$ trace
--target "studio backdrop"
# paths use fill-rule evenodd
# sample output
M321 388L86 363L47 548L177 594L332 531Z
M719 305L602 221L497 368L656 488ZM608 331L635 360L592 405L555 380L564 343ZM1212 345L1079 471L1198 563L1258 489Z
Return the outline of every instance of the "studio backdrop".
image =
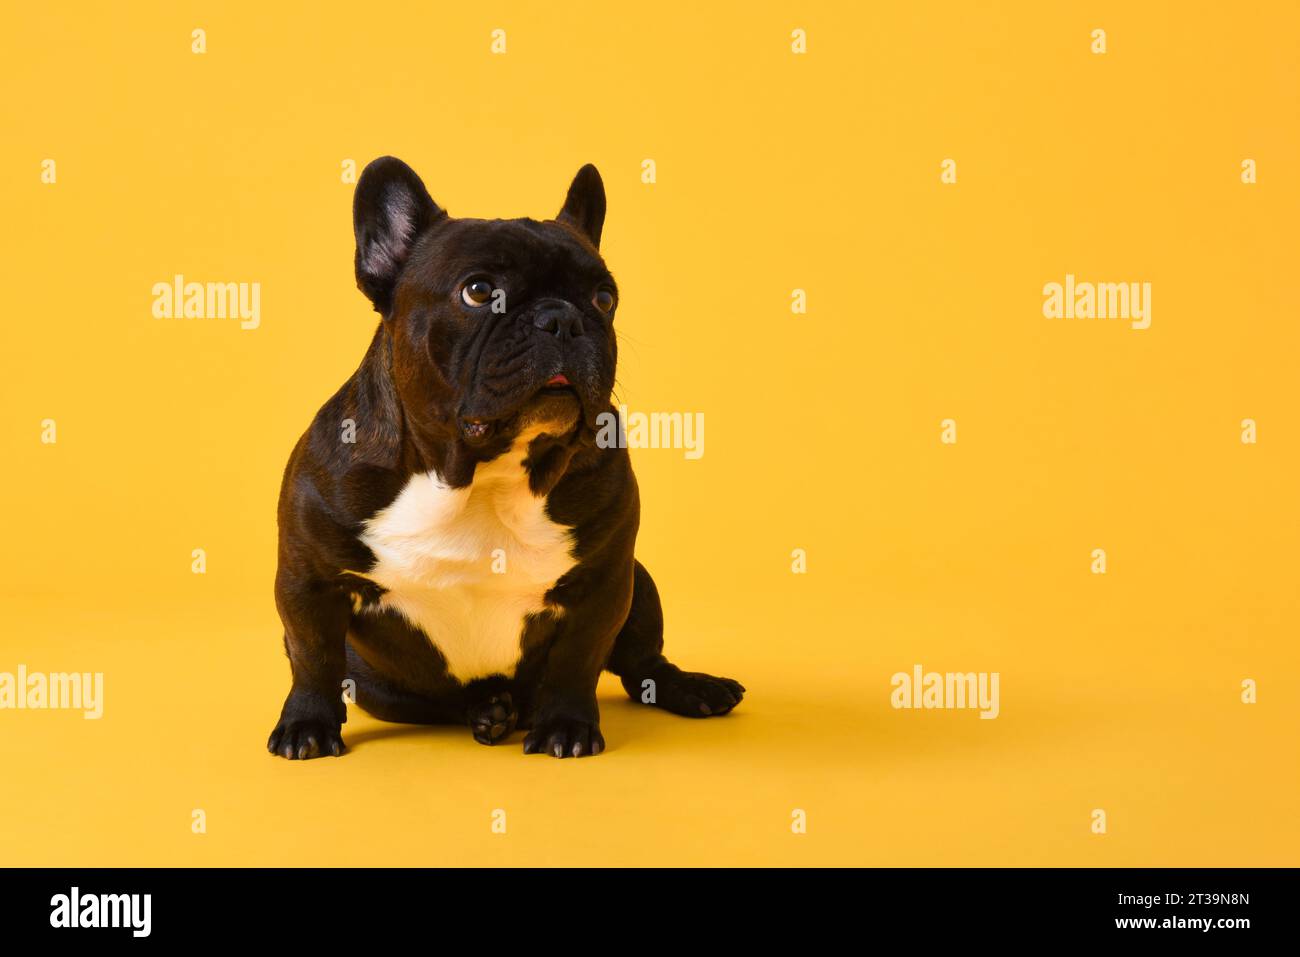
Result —
M1300 427L1295 225L1300 219L1300 14L1290 4L1085 3L187 4L24 4L9 11L0 46L5 287L0 412L5 502L0 651L0 863L18 865L838 864L843 865L1285 865L1300 851L1295 821ZM658 581L673 661L742 681L746 699L727 717L698 722L639 705L607 674L599 689L605 753L571 762L523 755L521 736L484 748L463 729L387 723L350 708L343 757L287 763L265 749L290 677L275 606L276 500L287 456L317 410L355 370L380 320L354 278L353 193L362 169L383 154L403 158L451 216L552 219L583 164L599 168L608 203L600 249L619 287L617 409L642 494L637 555Z

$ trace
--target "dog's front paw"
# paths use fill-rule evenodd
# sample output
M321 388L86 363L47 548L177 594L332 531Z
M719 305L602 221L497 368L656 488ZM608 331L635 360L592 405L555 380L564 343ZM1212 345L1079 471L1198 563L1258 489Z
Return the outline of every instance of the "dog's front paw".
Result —
M557 758L576 757L600 754L606 746L597 723L563 716L556 716L537 720L524 742L524 753L545 753Z
M282 719L271 734L267 744L268 750L272 753L291 760L302 760L329 755L338 756L345 750L341 736L341 726L317 719Z
M468 712L468 722L475 740L483 744L492 745L508 736L516 727L518 716L510 692L502 692L492 695L484 701L470 708Z

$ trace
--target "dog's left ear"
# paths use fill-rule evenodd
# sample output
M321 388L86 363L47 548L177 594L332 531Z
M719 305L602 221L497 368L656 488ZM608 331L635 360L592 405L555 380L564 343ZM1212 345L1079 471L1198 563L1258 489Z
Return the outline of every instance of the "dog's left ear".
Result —
M563 207L555 220L572 225L589 238L593 246L599 247L601 233L606 211L606 200L602 178L594 165L586 164L578 171L570 187Z

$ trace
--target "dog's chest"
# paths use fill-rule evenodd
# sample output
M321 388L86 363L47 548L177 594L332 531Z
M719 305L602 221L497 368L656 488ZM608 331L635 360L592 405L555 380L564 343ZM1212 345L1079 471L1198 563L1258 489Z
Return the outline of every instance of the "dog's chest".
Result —
M570 529L552 521L546 513L545 500L530 493L522 452L514 450L478 467L470 487L450 489L432 473L413 476L396 499L367 522L360 537L377 559L365 576L387 589L378 607L395 609L427 636L443 655L452 676L463 682L493 674L513 675L520 656L522 633L527 616L559 610L545 603L545 594L574 564Z

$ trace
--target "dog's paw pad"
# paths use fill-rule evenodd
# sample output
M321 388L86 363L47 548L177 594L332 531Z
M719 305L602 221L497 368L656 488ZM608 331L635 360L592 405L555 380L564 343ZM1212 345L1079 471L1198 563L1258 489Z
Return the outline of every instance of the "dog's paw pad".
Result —
M339 756L345 751L340 727L320 720L304 719L305 720L282 721L271 734L266 747L270 753L292 760L303 760L325 756Z
M469 710L468 721L474 739L481 743L491 745L500 741L514 731L518 718L511 696L508 692L502 692L492 696Z
M542 753L559 758L588 756L600 754L606 747L598 725L577 719L559 717L538 721L523 742L525 754Z
M659 678L656 682L654 704L678 714L691 717L707 717L724 715L734 709L743 699L745 688L733 679L692 672L678 672Z

